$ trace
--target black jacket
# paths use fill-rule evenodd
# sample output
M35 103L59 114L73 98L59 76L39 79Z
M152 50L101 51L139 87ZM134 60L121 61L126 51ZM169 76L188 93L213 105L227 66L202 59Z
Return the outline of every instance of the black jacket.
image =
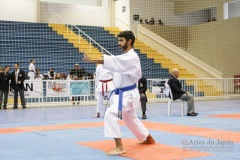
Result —
M147 79L145 77L141 77L138 82L138 87L139 93L141 93L145 94L146 98L147 97L146 93L147 89Z
M79 69L72 69L70 72L70 76L73 77L77 77L79 79L83 79L83 76L86 76L86 72L85 69L81 68Z
M11 75L9 73L1 72L0 75L0 90L7 91L9 90L9 80L11 79Z
M182 90L182 86L178 79L176 78L172 75L171 74L168 81L168 85L170 86L172 92L173 98L173 100L179 99L182 95L186 93L187 92Z
M15 79L16 81L15 72L15 71L12 72L11 81L11 86L14 90L16 86L16 85L18 85L18 88L23 89L24 89L24 84L25 76L25 72L24 71L19 69L18 77L18 81L22 81L21 82L20 84L17 84L16 83Z

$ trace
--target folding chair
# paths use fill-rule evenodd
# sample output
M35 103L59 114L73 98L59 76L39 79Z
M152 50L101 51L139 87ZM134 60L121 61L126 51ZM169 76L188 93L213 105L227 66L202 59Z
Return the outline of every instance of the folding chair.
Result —
M170 87L166 82L165 85L166 91L170 91L169 92L168 96L169 94L168 104L168 116L170 116L171 110L171 104L174 102L181 102L181 109L182 111L181 116L184 116L184 101L183 101L179 99L173 100L173 97L172 92Z

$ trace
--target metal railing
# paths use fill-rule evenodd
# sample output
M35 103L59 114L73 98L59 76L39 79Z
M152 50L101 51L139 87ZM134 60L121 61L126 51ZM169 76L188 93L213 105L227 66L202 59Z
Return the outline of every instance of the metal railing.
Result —
M89 40L90 46L89 51L91 52L92 47L92 43L96 44L100 49L101 53L106 53L110 55L112 55L109 51L102 46L94 40L88 35L78 27L77 26L72 24L70 25L69 22L61 16L58 14L57 13L57 17L59 17L63 23L67 25L67 28L69 28L69 26L71 26L72 33L73 32L73 28L72 27L76 28L78 31L78 35L80 36L80 34L80 33L87 37ZM81 43L80 41L80 37L79 38L79 44Z
M95 102L95 80L49 80L45 80L35 81L25 80L25 94L26 102L32 104L45 104L50 103L59 104L65 102L69 103L73 102L73 97L76 102ZM240 78L205 78L197 78L195 79L179 79L182 85L182 89L189 92L194 95L196 100L219 99L230 99L235 98L240 99L240 88L239 83L235 82L240 82ZM157 100L158 101L166 101L168 97L162 92L164 88L163 86L158 86L160 91L153 93L154 87L154 81L163 81L163 79L148 79L148 93L147 91L148 99L151 101ZM14 93L10 92L10 99L13 98L13 94ZM31 96L36 95L35 98ZM65 89L64 92L61 90ZM59 92L59 87L61 89Z
M187 78L185 79L179 79L182 85L182 89L189 92L194 96L196 100L219 99L225 99L238 98L240 99L240 85L235 82L240 82L239 78L192 78ZM154 81L168 81L165 79L148 79L148 91L149 98L147 99L152 99L157 100L155 99L161 100L165 100L165 98L169 98L163 93L164 86L159 86L159 93L153 93L153 85Z

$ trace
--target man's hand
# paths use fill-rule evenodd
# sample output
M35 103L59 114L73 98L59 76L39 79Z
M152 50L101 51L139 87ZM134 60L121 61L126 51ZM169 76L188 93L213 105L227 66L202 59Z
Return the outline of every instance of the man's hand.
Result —
M90 57L88 57L87 52L86 54L84 50L83 52L84 56L83 61L91 63L93 62L91 60Z
M83 52L84 56L83 61L90 63L101 64L102 64L104 63L104 59L103 58L97 59L90 59L90 58L87 54L87 52L86 54L84 50Z

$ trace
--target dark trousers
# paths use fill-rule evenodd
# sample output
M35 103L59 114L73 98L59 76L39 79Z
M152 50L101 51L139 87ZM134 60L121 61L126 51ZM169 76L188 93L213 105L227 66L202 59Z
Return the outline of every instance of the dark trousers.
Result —
M14 89L14 107L17 107L18 105L18 93L19 93L21 101L22 107L26 107L26 104L24 94L24 89L18 88L17 84L16 87Z
M7 105L8 99L8 95L9 91L0 90L0 106L1 108L3 102L3 107L6 107ZM3 99L3 97L4 97L4 98Z
M72 101L80 101L80 96L74 96L76 97L72 97Z
M146 106L147 98L145 94L141 94L140 97L141 105L142 111L146 111Z

